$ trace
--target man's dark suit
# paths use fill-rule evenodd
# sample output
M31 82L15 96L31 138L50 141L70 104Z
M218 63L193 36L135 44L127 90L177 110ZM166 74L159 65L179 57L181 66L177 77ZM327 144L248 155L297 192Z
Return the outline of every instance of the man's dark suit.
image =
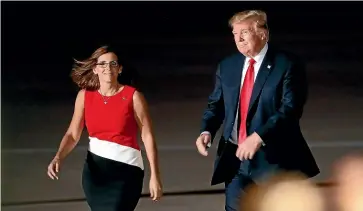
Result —
M310 177L316 176L320 171L310 150L301 132L299 123L307 97L308 88L304 65L292 54L276 50L270 47L265 56L255 81L247 118L247 136L256 131L266 145L261 147L252 160L246 161L245 170L253 180L268 174L271 168L277 166L278 170L290 170L299 171ZM214 89L208 100L208 106L204 113L202 121L201 132L207 131L211 133L213 139L224 120L223 134L219 142L213 177L211 184L214 185L231 180L240 168L241 161L235 155L238 146L229 141L235 120L241 86L241 75L245 58L242 54L238 53L220 61L216 75L216 80Z

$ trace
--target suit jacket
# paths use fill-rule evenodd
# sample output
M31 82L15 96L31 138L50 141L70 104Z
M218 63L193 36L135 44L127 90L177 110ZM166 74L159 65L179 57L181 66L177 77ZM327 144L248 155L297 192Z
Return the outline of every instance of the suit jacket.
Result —
M274 49L269 47L256 78L250 102L247 118L247 136L255 132L260 135L266 146L261 147L252 160L247 161L246 170L253 179L268 174L272 166L277 167L281 170L299 171L310 177L316 176L320 171L310 150L301 132L299 123L307 98L308 90L305 66L297 57L292 54ZM241 76L245 58L242 54L237 53L221 61L216 72L215 87L208 100L208 105L204 112L202 120L201 131L210 131L213 141L216 133L224 121L223 132L218 147L211 184L215 185L232 179L240 167L241 162L235 155L238 146L229 141L235 120L241 86Z

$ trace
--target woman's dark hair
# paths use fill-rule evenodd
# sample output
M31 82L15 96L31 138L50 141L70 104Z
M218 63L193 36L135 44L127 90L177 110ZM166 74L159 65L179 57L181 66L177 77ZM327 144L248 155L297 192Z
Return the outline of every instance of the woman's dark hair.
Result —
M81 61L74 59L75 62L72 69L71 77L74 83L81 89L91 90L95 90L99 89L100 85L98 75L94 74L93 69L96 65L98 58L102 55L110 52L114 53L118 56L115 50L110 48L109 46L102 46L93 52L91 56L86 59ZM130 70L129 67L125 67L119 60L119 64L123 67L122 72L118 78L119 82L125 85L134 85L135 81L136 72Z

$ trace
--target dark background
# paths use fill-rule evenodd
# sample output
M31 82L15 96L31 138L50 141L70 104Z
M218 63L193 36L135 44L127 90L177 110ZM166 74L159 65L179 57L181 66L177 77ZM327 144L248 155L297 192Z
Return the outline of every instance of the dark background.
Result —
M208 2L103 2L2 2L2 72L3 102L19 99L19 95L13 99L15 93L23 93L26 97L31 95L41 101L46 96L38 97L46 94L57 93L58 97L67 96L70 91L76 90L71 81L69 75L74 58L81 59L88 57L100 45L111 44L120 49L120 61L127 66L127 70L145 79L144 85L157 76L162 84L167 81L159 79L166 75L171 76L191 75L193 71L183 71L180 67L199 66L205 65L205 69L194 74L213 74L214 70L213 66L226 55L236 52L228 23L229 18L235 13L247 9L261 9L266 11L271 32L271 42L299 54L296 45L305 46L303 39L291 44L285 38L300 36L317 37L314 41L318 45L306 45L306 53L301 55L304 59L309 60L326 58L330 59L341 58L348 60L360 59L362 55L361 41L355 43L354 51L344 52L345 45L356 41L350 37L363 32L361 2ZM327 54L314 54L315 48L324 43L332 48ZM174 68L179 67L179 72Z

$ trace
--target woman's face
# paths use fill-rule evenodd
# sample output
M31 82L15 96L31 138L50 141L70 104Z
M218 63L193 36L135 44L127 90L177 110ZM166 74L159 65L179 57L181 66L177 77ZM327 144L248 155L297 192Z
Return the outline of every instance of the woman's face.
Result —
M101 83L104 82L109 83L117 81L118 74L121 73L122 67L118 64L118 60L117 56L114 53L110 52L100 56L97 61L96 67L93 70L95 74L97 74Z

